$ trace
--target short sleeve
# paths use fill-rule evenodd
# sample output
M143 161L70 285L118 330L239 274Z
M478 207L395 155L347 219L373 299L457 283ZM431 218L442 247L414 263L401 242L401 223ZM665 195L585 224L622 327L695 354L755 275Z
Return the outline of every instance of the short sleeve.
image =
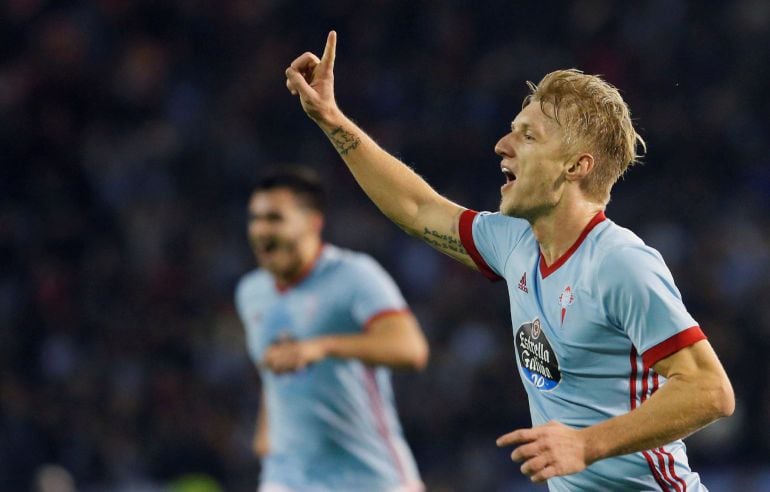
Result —
M504 276L505 264L509 256L521 239L530 225L524 220L504 216L499 213L481 212L467 210L460 216L459 227L460 237L463 245L482 274L493 281L501 280Z
M265 341L261 335L261 330L254 328L259 324L257 320L262 316L255 316L257 313L253 304L255 299L259 298L260 281L255 271L242 276L235 290L234 302L236 310L241 321L244 330L247 348L250 357L258 366L262 358L262 353L265 347Z
M687 311L669 270L658 252L644 245L615 248L605 257L598 274L601 298L610 321L624 331L642 356L645 366L649 367L679 350L706 338L697 323Z
M237 312L241 320L244 325L246 324L246 318L245 301L247 285L247 277L243 276L239 281L235 289L234 296L234 304Z
M370 256L360 255L353 264L352 271L353 277L351 281L353 288L351 304L351 313L354 321L364 329L373 319L387 314L406 311L408 306L395 282L387 272L374 260Z

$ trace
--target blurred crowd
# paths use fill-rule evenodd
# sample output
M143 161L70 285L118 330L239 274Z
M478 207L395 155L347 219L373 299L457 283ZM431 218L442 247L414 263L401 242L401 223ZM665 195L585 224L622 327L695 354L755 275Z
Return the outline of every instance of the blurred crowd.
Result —
M525 491L517 466L493 442L498 435L529 424L528 405L515 365L506 289L430 250L389 223L365 198L323 136L284 88L284 68L306 49L321 53L328 28L339 32L336 78L339 105L379 141L452 199L473 209L496 210L502 178L493 147L519 109L529 79L536 82L549 70L572 67L603 75L622 90L650 150L616 187L607 214L662 252L693 315L701 324L728 370L737 393L737 413L687 440L691 462L712 490L770 490L770 307L763 296L770 287L770 3L760 0L725 2L579 0L570 2L285 0L99 0L87 1L6 0L0 4L0 490L152 491L157 490L255 491L260 464L250 449L260 383L245 351L242 328L233 308L233 291L239 276L255 266L245 238L245 207L251 181L263 169L296 162L317 167L332 191L325 240L373 254L396 278L429 337L433 357L423 374L396 373L395 385L402 423L430 491Z

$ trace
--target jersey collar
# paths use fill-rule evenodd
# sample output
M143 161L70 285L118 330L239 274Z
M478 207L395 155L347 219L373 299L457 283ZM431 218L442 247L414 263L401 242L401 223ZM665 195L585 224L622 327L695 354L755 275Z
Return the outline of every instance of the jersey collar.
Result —
M310 275L317 265L321 257L326 245L326 244L322 242L314 258L297 277L287 284L283 284L275 280L275 288L279 293L283 294L295 287L306 279Z
M593 228L606 219L606 217L603 211L599 211L589 222L579 236L573 245L560 257L551 265L547 265L544 257L541 252L539 253L540 259L539 263L541 276L544 279L554 272L566 262L579 247Z

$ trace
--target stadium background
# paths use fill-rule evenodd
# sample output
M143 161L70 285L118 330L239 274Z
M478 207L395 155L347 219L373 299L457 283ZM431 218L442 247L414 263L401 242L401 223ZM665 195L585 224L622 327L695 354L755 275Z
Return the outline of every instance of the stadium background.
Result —
M62 466L82 491L159 490L188 473L206 474L225 491L254 491L259 464L249 451L259 390L255 371L247 359L231 296L238 276L254 266L245 238L245 204L251 180L262 168L283 163L306 163L320 170L332 192L326 240L372 253L395 275L431 341L432 359L425 373L396 375L399 412L429 490L524 491L526 482L493 441L498 435L529 423L526 399L515 368L505 287L467 271L398 231L367 201L324 138L285 89L283 71L303 50L322 51L327 29L338 30L337 93L340 106L388 149L412 165L444 194L473 209L496 209L502 180L492 147L518 110L527 79L535 81L554 68L574 67L603 75L622 89L650 149L644 164L633 169L615 189L607 214L662 251L694 316L701 322L732 378L739 399L736 415L687 440L692 463L713 490L770 490L770 178L770 4L760 0L721 2L651 1L626 3L597 0L566 2L354 1L73 1L6 0L0 8L0 490L28 491L44 463Z

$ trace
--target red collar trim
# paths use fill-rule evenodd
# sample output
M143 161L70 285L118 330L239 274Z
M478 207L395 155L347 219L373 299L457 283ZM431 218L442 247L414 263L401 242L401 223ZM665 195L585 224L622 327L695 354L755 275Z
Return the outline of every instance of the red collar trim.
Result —
M287 284L281 284L276 278L275 283L275 287L281 295L296 286L307 278L316 266L325 248L325 244L322 243L313 259L298 276Z
M541 277L544 279L554 272L566 262L579 247L593 228L606 219L606 217L603 211L599 211L586 226L572 246L559 258L549 267L546 263L544 257L540 251L540 269Z

